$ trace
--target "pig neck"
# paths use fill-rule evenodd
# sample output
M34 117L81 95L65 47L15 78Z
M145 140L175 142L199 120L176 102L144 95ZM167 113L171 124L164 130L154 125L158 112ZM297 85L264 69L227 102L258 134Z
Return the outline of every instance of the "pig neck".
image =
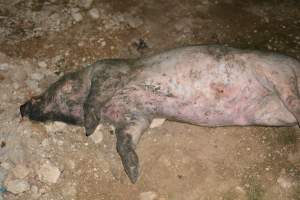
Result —
M111 99L115 93L117 91L123 88L134 76L135 72L135 67L131 66L132 62L127 64L126 60L120 60L116 66L116 64L112 65L107 65L104 67L99 66L99 67L96 66L92 73L91 86L90 92L87 100L90 103L94 104L94 103L98 106L102 107L105 103Z

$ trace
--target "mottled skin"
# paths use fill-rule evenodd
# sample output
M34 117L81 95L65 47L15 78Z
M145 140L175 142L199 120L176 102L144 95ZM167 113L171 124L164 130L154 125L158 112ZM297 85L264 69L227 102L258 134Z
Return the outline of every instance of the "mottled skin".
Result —
M117 150L121 158L125 171L133 183L137 181L139 168L138 159L135 149L142 134L149 126L152 118L159 117L190 123L202 126L262 125L269 126L292 126L300 123L300 104L299 91L300 63L293 58L273 53L243 50L213 45L178 48L146 58L134 60L111 59L100 61L77 72L64 76L54 84L43 94L30 100L20 107L22 116L27 116L31 119L40 121L57 120L84 126L88 135L92 134L99 123L108 122L116 127L117 143Z

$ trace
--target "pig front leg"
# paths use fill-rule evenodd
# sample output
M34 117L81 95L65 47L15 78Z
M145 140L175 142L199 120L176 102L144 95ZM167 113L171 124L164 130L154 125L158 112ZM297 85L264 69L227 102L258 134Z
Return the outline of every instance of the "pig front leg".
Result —
M283 103L286 108L291 112L297 121L299 127L300 123L300 98L298 90L298 84L297 75L293 69L286 66L282 66L283 69L285 67L285 71L276 71L276 68L275 70L265 74L267 79L271 82L273 86L275 91Z
M116 145L117 152L120 156L124 169L131 182L134 183L137 181L139 174L139 160L135 150L140 138L143 133L150 125L151 116L145 114L144 110L142 107L143 103L136 103L137 98L132 94L126 94L117 95L109 102L103 107L101 116L102 120L107 121L115 127L116 131L115 130L117 140ZM120 92L123 93L123 90Z
M139 174L139 160L137 155L135 151L136 145L137 145L140 138L143 133L149 126L149 120L145 117L142 115L138 114L134 113L136 114L129 114L132 115L128 117L131 118L126 122L118 126L116 130L117 141L116 148L117 146L117 151L121 158L123 166L125 170L125 171L132 183L134 183L137 181Z

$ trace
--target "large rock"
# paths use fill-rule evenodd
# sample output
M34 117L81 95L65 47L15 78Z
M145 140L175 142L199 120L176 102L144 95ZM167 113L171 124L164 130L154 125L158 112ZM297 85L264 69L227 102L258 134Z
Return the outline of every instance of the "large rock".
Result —
M51 183L56 183L59 177L61 172L60 171L57 167L53 165L49 162L47 162L43 164L37 172L39 178L42 182Z
M18 179L14 180L9 180L5 182L5 184L7 191L12 192L10 193L17 194L22 193L30 189L30 186L28 182L24 180Z
M29 173L30 171L26 166L22 165L18 164L20 165L17 165L15 168L14 167L12 171L16 178L22 179L26 177Z

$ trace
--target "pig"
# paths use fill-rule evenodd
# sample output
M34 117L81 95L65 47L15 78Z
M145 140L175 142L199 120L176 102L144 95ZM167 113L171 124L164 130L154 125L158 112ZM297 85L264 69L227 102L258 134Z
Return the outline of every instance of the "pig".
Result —
M21 115L37 121L60 121L85 127L86 135L91 135L99 123L107 123L113 125L116 129L115 133L117 139L116 146L126 173L133 184L139 178L139 160L135 150L141 136L148 128L152 119L157 117L202 126L214 127L223 126L247 126L251 125L272 126L291 126L298 125L300 120L300 99L299 93L300 63L294 58L271 52L244 50L218 45L199 45L177 48L144 58L134 59L107 59L101 60L76 72L67 74L52 85L41 95L33 98L19 107Z

